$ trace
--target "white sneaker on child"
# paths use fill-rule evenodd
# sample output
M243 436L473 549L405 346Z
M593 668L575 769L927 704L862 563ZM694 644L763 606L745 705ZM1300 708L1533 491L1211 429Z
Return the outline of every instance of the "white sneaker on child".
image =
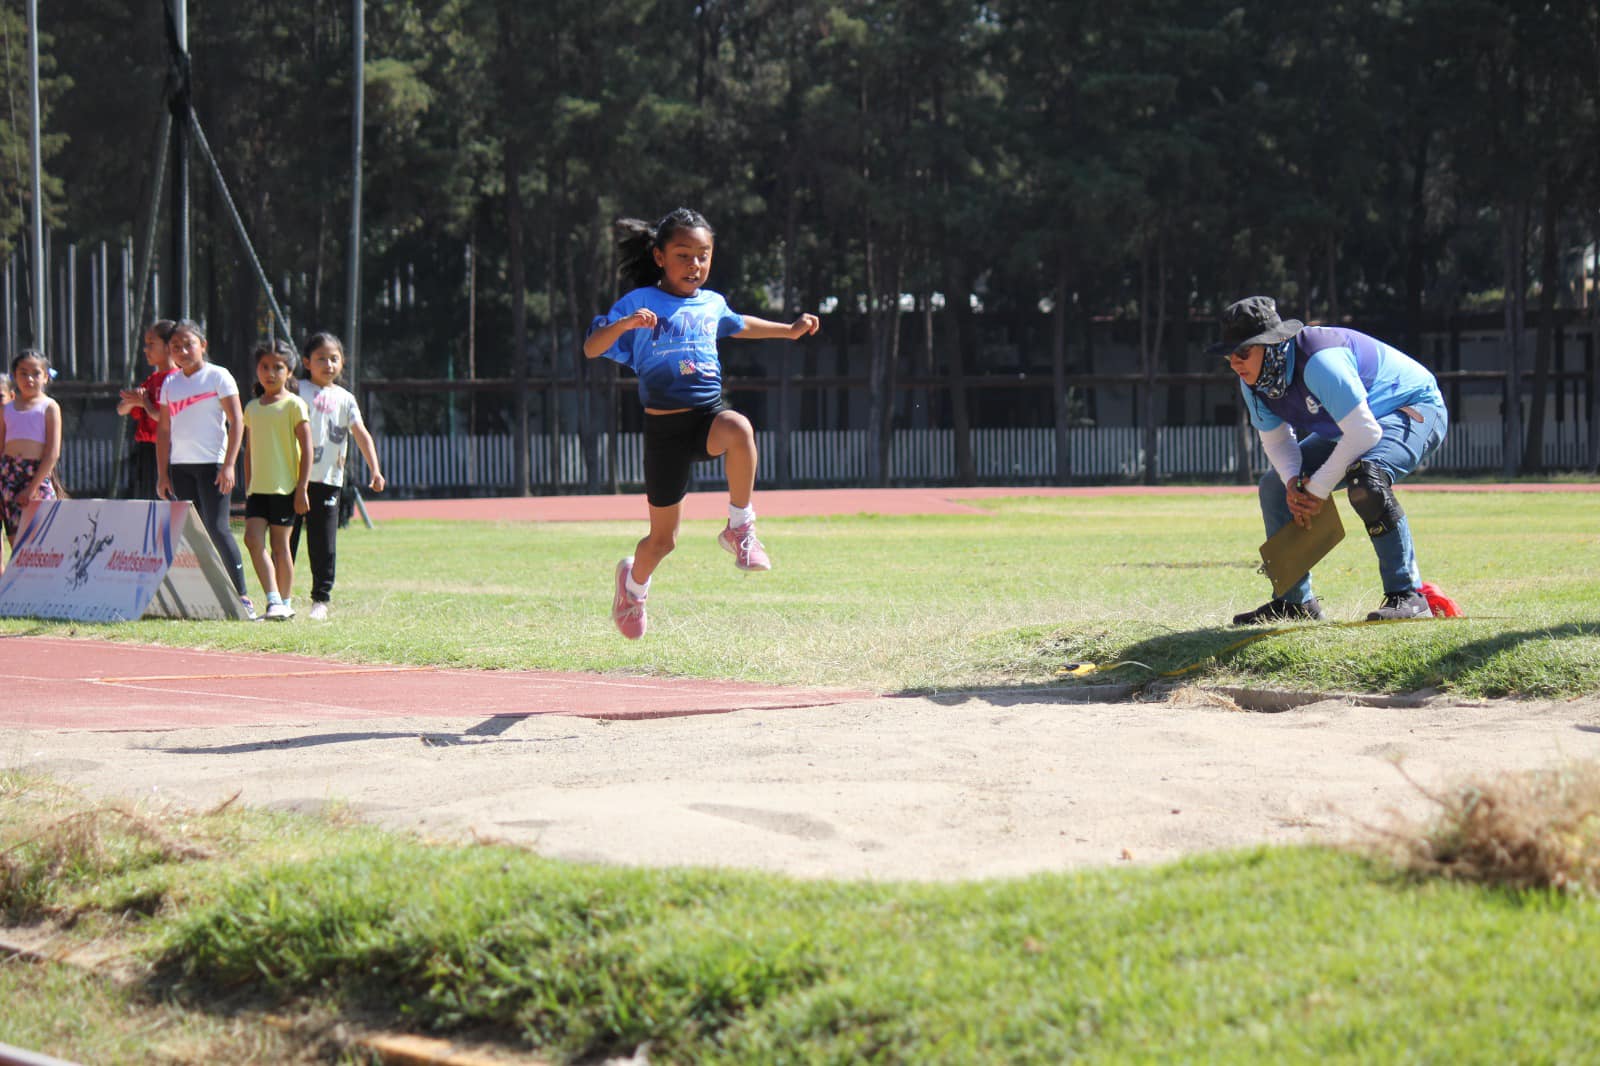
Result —
M268 604L263 618L269 620L287 620L295 615L291 607L281 602Z
M314 601L308 613L308 618L312 621L327 621L329 609L326 602L318 601Z

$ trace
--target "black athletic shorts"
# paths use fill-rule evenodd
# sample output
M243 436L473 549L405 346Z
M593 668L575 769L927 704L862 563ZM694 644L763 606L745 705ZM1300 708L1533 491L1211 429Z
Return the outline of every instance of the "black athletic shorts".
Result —
M688 491L692 464L713 458L706 451L709 433L717 415L728 408L720 401L714 406L670 414L645 414L643 463L646 494L649 504L656 507L669 507L680 503Z
M270 526L292 526L296 515L294 508L294 498L292 494L248 494L245 503L245 519L256 518L265 519Z

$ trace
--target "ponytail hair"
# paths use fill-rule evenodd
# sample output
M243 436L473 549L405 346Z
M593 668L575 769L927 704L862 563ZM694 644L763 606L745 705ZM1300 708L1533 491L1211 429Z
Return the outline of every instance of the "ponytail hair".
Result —
M615 223L616 241L619 257L617 274L626 291L655 285L663 276L663 270L655 261L652 251L663 247L672 236L681 230L704 229L714 236L711 226L700 213L680 206L654 224L633 218L621 218Z

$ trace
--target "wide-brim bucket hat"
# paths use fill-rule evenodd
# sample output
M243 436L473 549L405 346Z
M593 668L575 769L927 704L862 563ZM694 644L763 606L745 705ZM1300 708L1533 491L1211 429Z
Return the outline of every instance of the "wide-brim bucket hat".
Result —
M1266 296L1250 296L1230 304L1221 315L1221 340L1207 347L1206 354L1227 356L1249 345L1272 345L1291 338L1304 328L1304 323L1295 319L1284 320L1280 318L1274 299Z

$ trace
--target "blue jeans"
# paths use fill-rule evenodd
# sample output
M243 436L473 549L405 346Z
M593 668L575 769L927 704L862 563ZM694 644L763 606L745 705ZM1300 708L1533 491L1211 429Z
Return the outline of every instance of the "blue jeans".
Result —
M1416 404L1409 407L1423 418L1419 423L1400 410L1378 419L1383 438L1359 458L1382 466L1395 484L1410 474L1442 443L1448 428L1448 414L1443 406ZM1392 529L1372 540L1385 593L1395 593L1417 588L1421 582L1408 523L1404 516ZM1259 498L1266 532L1269 537L1292 521L1284 485L1274 469L1269 468L1259 484ZM1314 434L1299 442L1303 471L1309 475L1321 467L1335 447L1338 439ZM1312 596L1311 574L1307 573L1297 584L1284 593L1283 599L1300 604ZM1343 477L1334 488L1346 487L1347 481Z

